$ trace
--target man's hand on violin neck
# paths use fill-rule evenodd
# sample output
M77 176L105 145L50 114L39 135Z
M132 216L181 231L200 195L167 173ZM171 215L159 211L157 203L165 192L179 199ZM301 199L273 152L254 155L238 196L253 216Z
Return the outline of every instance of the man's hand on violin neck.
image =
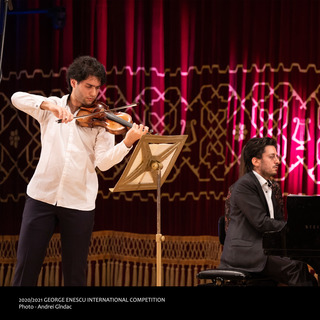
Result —
M147 126L143 126L142 124L139 125L134 123L132 126L132 127L127 133L123 141L128 148L129 148L138 140L144 135L148 133L149 128Z
M62 123L66 123L72 121L73 119L73 114L72 114L66 109L51 102L47 101L43 101L41 105L40 106L41 109L51 111L59 120L60 118Z

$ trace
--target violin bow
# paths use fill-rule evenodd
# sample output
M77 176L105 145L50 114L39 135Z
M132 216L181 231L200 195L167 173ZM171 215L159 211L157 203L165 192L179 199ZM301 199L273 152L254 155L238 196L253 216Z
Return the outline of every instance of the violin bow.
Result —
M129 105L113 108L106 111L101 111L93 113L87 115L77 116L72 119L76 119L90 117L104 113L110 112L110 111L112 112L125 109L130 108L137 106L137 105L138 104L134 103ZM55 121L58 123L62 123L62 119L59 119Z
M136 107L137 105L137 103L135 103L128 105L114 108L112 109L107 110L109 111L116 111L129 108Z

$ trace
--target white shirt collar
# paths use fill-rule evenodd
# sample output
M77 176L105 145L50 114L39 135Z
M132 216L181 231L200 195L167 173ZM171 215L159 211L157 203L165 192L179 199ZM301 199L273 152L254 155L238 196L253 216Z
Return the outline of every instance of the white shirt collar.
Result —
M258 180L261 186L268 185L268 181L254 170L251 171L254 173Z
M274 219L274 210L272 200L272 189L270 185L269 187L268 181L259 174L253 170L253 172L257 178L260 184L262 189L264 192L267 203L269 210L270 218Z

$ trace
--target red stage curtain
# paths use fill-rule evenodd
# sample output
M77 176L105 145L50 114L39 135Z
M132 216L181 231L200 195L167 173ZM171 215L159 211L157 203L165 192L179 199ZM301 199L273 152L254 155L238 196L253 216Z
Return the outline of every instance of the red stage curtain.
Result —
M4 53L0 100L1 111L0 234L18 233L27 184L35 168L40 152L39 125L34 121L11 107L10 98L15 91L22 90L47 95L61 95L66 93L65 70L75 57L85 54L96 56L106 67L108 82L98 97L112 106L139 101L139 106L129 111L135 120L151 126L155 132L166 135L189 134L188 140L162 190L162 233L176 235L217 235L217 219L224 212L224 200L228 188L238 177L240 154L243 146L252 136L272 136L277 140L278 150L282 157L278 179L285 194L291 193L318 194L320 179L318 167L320 162L319 85L320 81L319 2L311 0L93 0L20 1L13 1L14 10L46 8L63 5L66 11L66 23L63 29L53 29L51 18L47 14L9 15ZM97 200L96 230L114 230L155 234L156 218L155 192L110 194L109 188L114 186L126 165L125 161L105 173L99 172L100 188Z

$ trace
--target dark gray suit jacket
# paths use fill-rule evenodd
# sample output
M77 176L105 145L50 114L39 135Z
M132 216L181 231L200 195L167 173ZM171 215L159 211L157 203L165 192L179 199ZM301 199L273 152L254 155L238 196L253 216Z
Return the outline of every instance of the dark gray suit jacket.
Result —
M274 219L271 219L266 199L260 184L253 172L249 172L239 179L235 184L232 191L230 202L230 220L223 249L219 268L238 269L251 272L261 272L264 268L266 263L267 257L264 253L262 245L263 234L267 231L279 231L287 224L283 220L283 212L279 204L276 200L273 191L272 196L274 211Z

